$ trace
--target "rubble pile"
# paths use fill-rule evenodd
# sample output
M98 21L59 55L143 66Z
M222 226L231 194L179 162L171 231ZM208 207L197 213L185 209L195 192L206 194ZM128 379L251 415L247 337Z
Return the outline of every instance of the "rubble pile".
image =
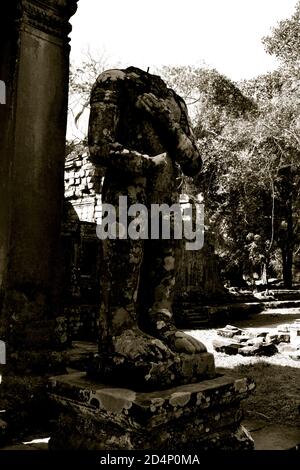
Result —
M277 353L287 354L291 358L295 360L300 360L300 318L294 324L279 326L277 330L267 331L269 330L254 332L246 329L242 329L235 326L229 325L223 328L216 330L219 338L213 341L213 346L216 351L231 355L239 354L243 356L271 356Z

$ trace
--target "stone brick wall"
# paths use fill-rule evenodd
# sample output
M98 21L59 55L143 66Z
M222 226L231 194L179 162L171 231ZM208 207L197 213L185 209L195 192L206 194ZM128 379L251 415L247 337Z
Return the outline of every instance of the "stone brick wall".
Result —
M65 200L71 202L72 205L80 221L96 223L101 219L101 191L103 179L103 172L95 167L89 160L88 150L83 150L82 153L73 152L66 158L65 169Z
M63 232L65 265L65 307L64 311L67 321L69 337L74 340L96 340L96 320L99 304L100 289L99 284L99 272L101 261L101 243L96 236L96 224L101 221L101 191L103 180L103 172L95 167L89 160L88 148L82 146L69 154L65 162L65 198Z

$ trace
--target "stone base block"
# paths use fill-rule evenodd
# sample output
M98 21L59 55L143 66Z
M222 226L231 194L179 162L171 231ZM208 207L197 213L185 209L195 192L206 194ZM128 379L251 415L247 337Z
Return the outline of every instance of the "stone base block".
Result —
M210 449L236 450L253 448L253 442L247 431L241 426L242 414L240 402L254 388L254 384L247 379L236 379L225 376L219 376L213 379L160 391L143 393L128 389L99 384L88 379L84 373L78 372L52 378L50 384L50 398L59 406L60 418L50 441L50 448L56 450L151 450L187 451L191 449L203 450Z

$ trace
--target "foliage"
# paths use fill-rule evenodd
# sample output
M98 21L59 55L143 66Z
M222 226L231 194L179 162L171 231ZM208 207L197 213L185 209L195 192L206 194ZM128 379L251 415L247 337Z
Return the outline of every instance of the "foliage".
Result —
M105 52L97 52L93 54L90 50L87 50L84 55L83 59L79 65L74 63L70 65L69 88L69 120L68 124L69 128L69 133L73 129L74 138L70 141L76 142L87 139L87 120L89 109L89 104L91 89L97 78L103 71L109 68L116 67L116 64L111 64Z
M295 11L291 18L280 21L277 27L273 28L272 34L270 36L263 38L263 42L268 52L274 55L284 63L293 67L299 68L300 62L300 2L298 2L296 6Z
M298 166L299 142L299 82L286 71L280 70L238 84L234 83L214 70L194 69L187 67L169 69L165 67L163 71L164 78L185 97L197 97L193 103L193 123L198 142L204 161L204 170L195 183L198 189L204 193L205 198L207 222L216 237L217 248L228 276L234 273L236 283L238 277L253 276L260 277L267 267L278 266L278 247L286 252L295 248L298 242L298 233L297 198L299 187L299 170Z

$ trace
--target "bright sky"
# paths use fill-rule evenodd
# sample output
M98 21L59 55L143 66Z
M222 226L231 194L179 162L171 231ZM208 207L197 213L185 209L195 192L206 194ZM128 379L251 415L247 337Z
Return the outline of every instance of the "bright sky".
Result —
M191 65L200 66L204 63L235 80L252 77L273 69L277 66L275 60L265 53L261 40L279 20L290 17L298 0L88 0L80 0L77 14L72 19L73 29L72 36L72 60L79 62L83 52L89 47L93 51L105 52L111 65L129 66L134 65L144 69L164 65Z

